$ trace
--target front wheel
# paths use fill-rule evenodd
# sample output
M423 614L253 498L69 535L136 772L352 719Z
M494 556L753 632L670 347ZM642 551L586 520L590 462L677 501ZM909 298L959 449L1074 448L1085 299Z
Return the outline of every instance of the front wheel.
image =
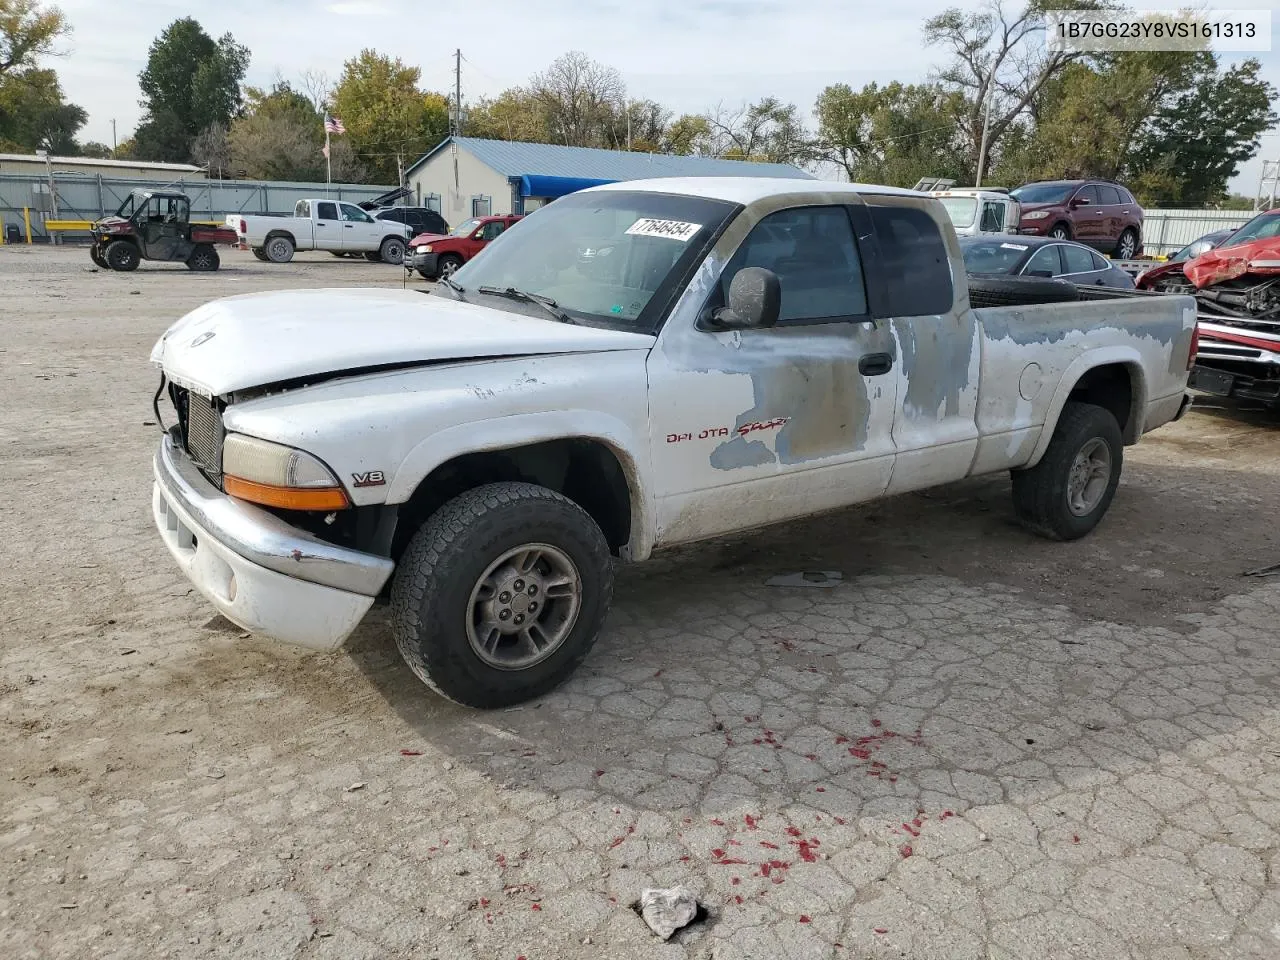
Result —
M1063 223L1057 223L1050 231L1048 236L1057 240L1071 240L1071 231L1067 224Z
M378 253L378 260L384 262L395 265L403 264L406 252L406 245L403 239L396 237L388 237L382 241Z
M123 240L115 240L108 245L103 255L108 266L113 270L125 272L136 270L141 260L139 249L130 242Z
M443 696L463 705L485 709L509 706L545 694L565 680L583 660L594 643L611 601L613 576L608 546L596 522L576 504L548 488L521 482L503 482L477 487L444 504L414 535L398 565L392 587L393 627L399 651L418 677Z
M1122 468L1123 442L1119 425L1114 415L1103 407L1081 402L1068 402L1064 407L1044 456L1037 465L1029 469L1013 472L1013 501L1019 520L1032 531L1051 539L1075 540L1091 532L1105 514L1117 490Z
M461 258L455 255L445 255L440 258L438 269L438 279L446 279L450 277L462 266L462 262Z
M1138 238L1136 232L1130 228L1123 231L1118 240L1114 253L1115 258L1121 260L1132 260L1136 254L1138 245Z

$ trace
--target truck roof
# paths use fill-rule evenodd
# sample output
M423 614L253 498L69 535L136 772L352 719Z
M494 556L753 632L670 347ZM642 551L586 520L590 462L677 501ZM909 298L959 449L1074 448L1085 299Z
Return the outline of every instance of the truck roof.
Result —
M625 190L681 194L746 204L772 196L787 194L827 193L844 194L886 194L921 197L930 195L908 189L868 184L802 179L747 177L675 177L625 181L588 188L593 191L608 191Z

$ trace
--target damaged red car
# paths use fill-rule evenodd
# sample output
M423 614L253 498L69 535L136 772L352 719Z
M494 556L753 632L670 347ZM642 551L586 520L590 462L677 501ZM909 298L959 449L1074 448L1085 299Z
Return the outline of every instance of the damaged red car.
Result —
M1156 267L1137 277L1137 288L1193 296L1197 299L1199 351L1190 386L1215 395L1248 398L1280 410L1280 208L1260 214L1223 241L1219 246L1195 258Z

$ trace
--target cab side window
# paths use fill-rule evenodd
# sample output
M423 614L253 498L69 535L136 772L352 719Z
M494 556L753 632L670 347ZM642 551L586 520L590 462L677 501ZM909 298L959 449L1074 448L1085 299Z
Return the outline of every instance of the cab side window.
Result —
M316 218L320 220L338 220L336 203L330 202L319 202L316 206Z
M779 324L798 324L863 319L869 313L861 259L848 213L842 206L804 207L778 211L763 218L751 231L727 264L721 276L720 303L727 302L727 294L734 275L745 267L761 267L773 271L779 278L781 293Z
M505 229L507 225L504 221L490 221L485 224L482 229L482 239L486 241L491 241L497 238Z
M341 220L348 222L373 223L373 219L357 207L351 204L341 203L339 205L341 212Z
M936 315L950 312L954 298L951 264L944 239L938 225L926 211L912 207L868 204L880 251L881 265L885 277L891 315L900 317Z

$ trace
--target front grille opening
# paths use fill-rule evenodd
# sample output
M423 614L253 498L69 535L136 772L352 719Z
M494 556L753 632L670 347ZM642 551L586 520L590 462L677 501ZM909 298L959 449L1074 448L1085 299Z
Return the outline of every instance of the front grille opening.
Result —
M171 385L170 394L177 415L184 448L207 479L221 490L222 484L222 448L224 433L222 418L223 405L216 400L207 398L181 387Z

